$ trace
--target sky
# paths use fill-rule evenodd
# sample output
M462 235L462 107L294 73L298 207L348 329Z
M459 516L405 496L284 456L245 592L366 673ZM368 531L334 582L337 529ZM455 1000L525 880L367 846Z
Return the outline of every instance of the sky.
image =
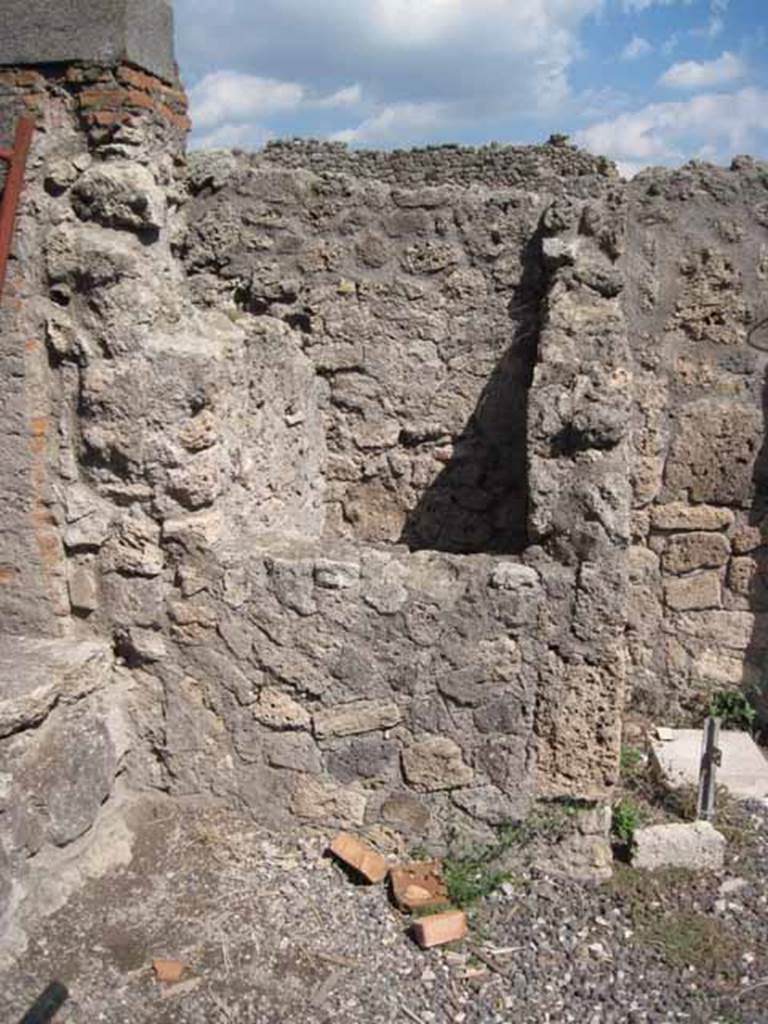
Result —
M445 142L470 144L542 142L553 133L565 133L579 145L616 160L627 176L649 165L677 165L694 158L725 164L742 152L768 158L768 0L175 0L177 55L190 98L193 124L192 147L258 148L271 138L300 136L341 140L354 147L391 149Z

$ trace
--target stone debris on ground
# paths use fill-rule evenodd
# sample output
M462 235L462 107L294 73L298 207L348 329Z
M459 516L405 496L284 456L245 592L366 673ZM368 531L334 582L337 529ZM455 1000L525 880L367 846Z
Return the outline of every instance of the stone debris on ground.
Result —
M442 865L436 860L389 866L385 858L359 837L343 832L337 835L328 848L340 862L370 883L380 883L388 874L392 898L399 909L406 913L442 908L444 912L425 916L415 923L412 930L413 938L424 948L450 943L464 937L467 932L466 918L461 910L444 911L450 902L442 873Z
M669 823L637 829L634 833L631 855L631 862L634 867L649 870L656 870L664 868L682 868L690 871L721 870L724 863L726 844L726 838L707 821L697 821L693 823Z
M717 767L716 784L725 788L735 800L762 800L768 802L768 761L750 735L744 731L720 731L718 746L722 755L722 763ZM702 750L702 735L701 730L657 728L657 738L651 742L652 763L664 782L672 789L698 785Z
M71 990L62 1024L226 1024L237 1019L250 1024L360 1024L399 1024L414 1017L429 1024L765 1024L768 965L768 810L756 804L739 811L738 840L728 844L724 868L699 874L639 871L619 864L611 881L596 885L575 884L531 866L466 912L472 943L422 950L407 933L403 914L386 899L378 886L356 886L326 853L331 835L309 827L278 835L224 809L206 810L165 800L134 808L127 816L134 837L132 862L91 880L39 926L12 968L0 968L0 1017L18 1021L54 975ZM189 980L158 985L151 964L159 954L184 962Z

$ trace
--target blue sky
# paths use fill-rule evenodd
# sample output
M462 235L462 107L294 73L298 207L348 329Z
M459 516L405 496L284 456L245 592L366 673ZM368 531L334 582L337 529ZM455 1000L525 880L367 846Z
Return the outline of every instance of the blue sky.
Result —
M258 147L270 138L296 135L340 139L354 146L389 148L444 142L536 142L563 131L581 145L614 158L628 175L648 164L678 164L694 157L723 163L739 152L768 157L768 0L302 0L175 0L178 60L191 98L194 147Z

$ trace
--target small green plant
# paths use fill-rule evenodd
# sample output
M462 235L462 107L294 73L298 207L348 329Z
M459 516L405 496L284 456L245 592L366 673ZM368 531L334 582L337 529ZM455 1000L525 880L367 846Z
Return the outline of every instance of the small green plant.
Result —
M745 694L738 690L718 691L712 696L709 707L709 716L721 719L722 725L726 728L730 728L752 732L757 712Z
M507 873L498 870L492 866L489 851L484 851L477 856L446 860L443 867L444 879L449 900L453 904L460 907L465 907L487 897L502 885L510 877Z
M641 751L631 746L622 747L620 758L620 764L623 772L631 774L635 772L641 765L643 761L643 755Z
M636 803L631 800L624 798L614 806L612 820L612 831L615 837L623 844L628 846L632 843L635 831L639 828L643 821L643 813Z

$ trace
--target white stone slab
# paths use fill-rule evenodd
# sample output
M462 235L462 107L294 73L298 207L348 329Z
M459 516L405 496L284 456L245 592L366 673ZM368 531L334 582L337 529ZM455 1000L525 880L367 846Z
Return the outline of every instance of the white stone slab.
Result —
M722 764L717 771L717 784L725 787L735 799L768 801L768 759L747 733L736 731L722 731L719 740L719 748L722 752ZM652 744L652 760L664 779L670 787L698 786L702 750L703 730L674 729L658 728L657 738Z
M632 866L649 870L656 870L664 868L686 868L692 870L718 870L723 867L726 844L725 838L707 822L699 821L693 823L675 823L646 827L635 832L632 853Z

